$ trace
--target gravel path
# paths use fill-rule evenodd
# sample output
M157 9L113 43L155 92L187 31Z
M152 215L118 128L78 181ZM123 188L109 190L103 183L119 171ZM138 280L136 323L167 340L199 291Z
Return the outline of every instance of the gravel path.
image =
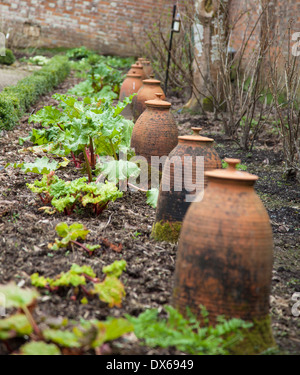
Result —
M0 65L0 92L7 86L11 86L16 85L18 81L24 78L30 74L31 74L31 72L26 70L20 69L2 68L4 67Z

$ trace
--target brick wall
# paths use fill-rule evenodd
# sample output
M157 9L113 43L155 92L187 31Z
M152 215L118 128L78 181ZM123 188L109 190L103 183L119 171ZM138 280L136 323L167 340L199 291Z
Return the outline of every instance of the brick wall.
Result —
M13 22L13 28L18 29L20 33L24 33L33 41L39 39L41 45L52 47L63 46L72 47L85 46L106 54L132 55L136 50L134 39L146 39L145 29L149 30L153 24L161 17L170 24L174 0L118 0L112 1L90 0L0 0L0 21L6 27Z
M244 16L240 18L236 25L235 31L232 36L232 47L238 50L242 43L243 37L245 35L249 36L249 33L254 27L263 6L268 5L268 22L272 31L278 30L280 48L286 53L288 46L288 26L291 19L294 21L291 29L291 35L295 32L300 32L300 0L231 0L230 13L230 17L231 21L236 20L239 14L245 12ZM254 32L249 41L249 47L250 49L256 44L260 37L261 31L261 22L259 22ZM260 19L262 20L262 26L266 20ZM291 42L292 45L295 42Z
M0 0L0 23L2 23L2 32L10 23L13 29L24 35L24 40L20 39L20 43L31 43L36 46L37 39L43 46L54 47L60 46L73 47L84 45L105 54L132 55L138 53L135 40L147 40L145 31L151 30L151 26L160 18L169 26L171 22L172 7L176 0L91 0ZM260 10L260 2L269 2L271 11L270 12L274 26L278 25L283 45L287 45L287 37L286 32L289 18L295 18L293 32L300 32L300 0L231 0L230 11L232 18L240 12L247 9L250 11L239 22L232 39L232 46L237 50L241 44L242 36L250 18L250 30L256 21ZM250 40L250 46L256 44L259 37L260 30L259 26ZM178 3L190 3L195 0L179 0Z

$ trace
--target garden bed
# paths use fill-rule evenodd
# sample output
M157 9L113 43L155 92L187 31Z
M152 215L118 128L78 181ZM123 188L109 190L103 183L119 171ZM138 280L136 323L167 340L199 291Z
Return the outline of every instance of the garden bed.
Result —
M90 299L88 304L81 304L81 298L74 299L68 290L50 294L42 292L36 311L38 317L63 317L79 320L80 318L105 320L108 316L121 317L127 314L136 316L149 308L161 308L170 302L175 265L177 245L164 242L155 242L150 236L156 210L147 205L144 192L125 192L123 197L108 205L107 209L97 218L92 212L78 210L68 217L57 213L51 216L40 211L41 203L25 185L36 180L36 175L30 174L25 175L17 169L1 169L8 163L15 163L16 159L30 161L34 159L32 155L17 153L23 147L18 144L19 137L26 137L31 127L28 123L28 114L21 119L19 125L12 131L3 131L0 137L0 264L0 284L5 284L12 280L20 285L31 286L30 275L37 272L41 275L52 277L61 272L69 270L73 263L90 265L99 277L102 267L122 258L128 263L121 277L127 294L120 307L110 308L96 298ZM290 300L294 292L300 292L300 272L299 268L300 230L299 220L300 204L299 196L300 186L296 181L286 182L283 176L283 160L280 148L276 148L276 140L273 135L267 135L265 143L257 146L251 154L242 151L222 133L220 122L197 116L176 112L183 104L180 99L170 98L174 115L179 126L180 135L189 134L191 126L201 126L204 134L215 139L220 157L239 157L247 167L247 171L257 174L260 178L256 184L256 190L268 210L274 234L274 264L270 305L273 333L281 354L300 354L300 318L292 316L291 309L294 302ZM91 256L79 250L67 251L63 249L56 251L49 250L48 246L57 236L55 230L56 225L63 220L69 224L76 222L84 224L89 230L88 242L102 245ZM128 335L111 343L107 353L116 354L173 354L180 353L172 347L165 349L142 346L134 335ZM57 172L58 176L71 180L82 176L79 170L71 162L67 167ZM62 94L80 80L72 75L54 91ZM30 113L55 102L50 94L43 97L35 107L30 109ZM121 252L114 251L111 247L106 247L104 239L120 247ZM0 342L0 354L7 354L7 347ZM16 349L21 342L16 341Z

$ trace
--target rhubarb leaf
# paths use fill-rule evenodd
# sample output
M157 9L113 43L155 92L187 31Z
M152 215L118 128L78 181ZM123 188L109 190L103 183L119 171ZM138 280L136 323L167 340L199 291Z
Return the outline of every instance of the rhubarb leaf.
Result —
M5 307L8 308L13 307L22 308L31 305L37 299L39 295L37 291L33 289L25 288L24 289L17 286L14 282L11 282L5 285L0 285L0 294L1 294L5 296Z
M54 344L48 344L42 341L35 341L37 342L32 341L20 347L20 354L23 355L60 355L61 353L59 348Z
M126 268L127 264L125 260L119 260L121 261L116 261L110 265L106 266L105 265L102 269L102 272L106 274L108 276L120 277L120 276L122 273Z
M18 314L16 314L4 319L0 319L0 340L5 340L18 336L30 335L32 332L32 327L27 318L26 315L16 313Z
M146 194L147 196L147 205L148 203L151 207L155 208L157 207L157 203L159 194L159 190L157 188L153 188L153 189L148 190Z
M125 295L124 285L123 285L117 277L111 276L106 276L105 280L103 282L94 284L94 288L93 293L98 294L100 300L107 303L111 309L113 306L121 307L122 299Z

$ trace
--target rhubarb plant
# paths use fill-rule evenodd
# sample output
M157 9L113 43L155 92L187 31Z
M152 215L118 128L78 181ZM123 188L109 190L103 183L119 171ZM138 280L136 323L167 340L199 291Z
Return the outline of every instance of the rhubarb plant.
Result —
M20 309L21 313L17 312L17 313L7 318L0 321L0 339L7 339L32 333L34 331L37 336L40 337L40 331L36 324L34 319L32 315L30 307L35 305L36 301L40 294L35 290L28 288L20 289L13 281L5 285L0 285L0 294L5 297L5 308L9 309L14 308Z
M55 239L54 245L49 243L48 248L52 250L57 250L60 248L66 248L73 244L79 247L88 252L89 255L92 255L93 251L100 247L100 245L96 245L82 244L78 241L79 238L84 240L90 231L82 224L78 223L74 223L68 227L68 224L64 222L57 224L55 229L57 233L63 240Z
M37 273L31 274L31 281L33 286L41 288L45 288L51 291L55 291L62 287L74 287L74 292L73 299L77 299L76 294L79 294L78 286L86 296L90 296L97 295L101 301L105 302L111 307L117 306L121 308L122 300L126 295L124 286L119 279L122 273L126 268L126 262L123 260L120 261L116 261L107 268L103 267L102 272L106 275L103 281L100 281L90 266L78 266L77 264L73 264L70 270L62 273L53 278L41 276ZM93 287L89 291L86 287L88 282L92 283Z
M4 342L10 354L33 355L58 355L83 354L88 350L94 350L96 354L101 354L110 347L106 344L107 343L133 331L133 326L127 319L121 318L109 318L105 321L100 321L96 319L88 320L81 319L79 322L71 321L62 317L54 318L41 316L39 314L35 317L35 309L39 295L36 289L32 289L28 288L24 289L19 287L14 283L10 283L6 285L0 285L0 291L5 297L7 309L12 308L19 308L18 312L0 320L0 340ZM18 351L12 352L10 344L10 340L19 337L26 339L26 343L19 347ZM75 275L80 273L95 276L89 267L85 266L80 267L76 265L72 270Z
M68 91L68 94L77 96L82 97L88 96L93 97L97 97L97 99L107 99L108 97L113 99L117 99L120 89L121 84L125 77L120 71L102 62L92 67L88 73L85 81L81 82Z
M147 198L147 205L148 203L151 207L155 208L157 207L157 203L159 194L159 189L155 188L151 188L153 189L148 190L146 194Z
M28 138L20 139L21 143L28 139L35 144L40 145L51 143L51 152L60 156L66 156L71 155L77 168L82 163L78 157L83 154L85 166L90 182L92 181L92 173L96 166L97 155L101 155L112 156L117 161L119 152L125 149L130 151L130 140L133 127L133 123L122 116L121 112L132 99L132 97L125 98L123 102L119 102L114 106L111 99L104 100L100 104L95 100L85 96L82 101L75 97L56 93L53 97L59 102L58 108L50 106L45 107L29 118L29 122L42 125L42 129L33 129Z
M23 162L19 163L14 163L13 166L15 168L19 168L25 173L30 173L28 172L39 174L49 174L49 173L58 169L61 167L65 167L69 164L69 160L63 157L64 161L60 162L54 160L52 161L49 160L48 157L45 156L41 158L37 158L33 163L27 163ZM7 167L11 165L11 163L9 163L4 167Z
M106 207L110 201L114 201L118 198L122 197L123 193L119 191L115 184L107 181L104 183L98 184L95 182L87 183L87 178L83 177L72 181L65 181L57 177L53 171L49 175L43 175L42 180L35 180L33 184L27 184L27 187L34 193L38 194L44 204L51 204L59 212L65 212L68 216L73 212L76 205L80 205L84 207L88 206L92 207L96 215L99 215ZM49 212L49 207L45 209Z

